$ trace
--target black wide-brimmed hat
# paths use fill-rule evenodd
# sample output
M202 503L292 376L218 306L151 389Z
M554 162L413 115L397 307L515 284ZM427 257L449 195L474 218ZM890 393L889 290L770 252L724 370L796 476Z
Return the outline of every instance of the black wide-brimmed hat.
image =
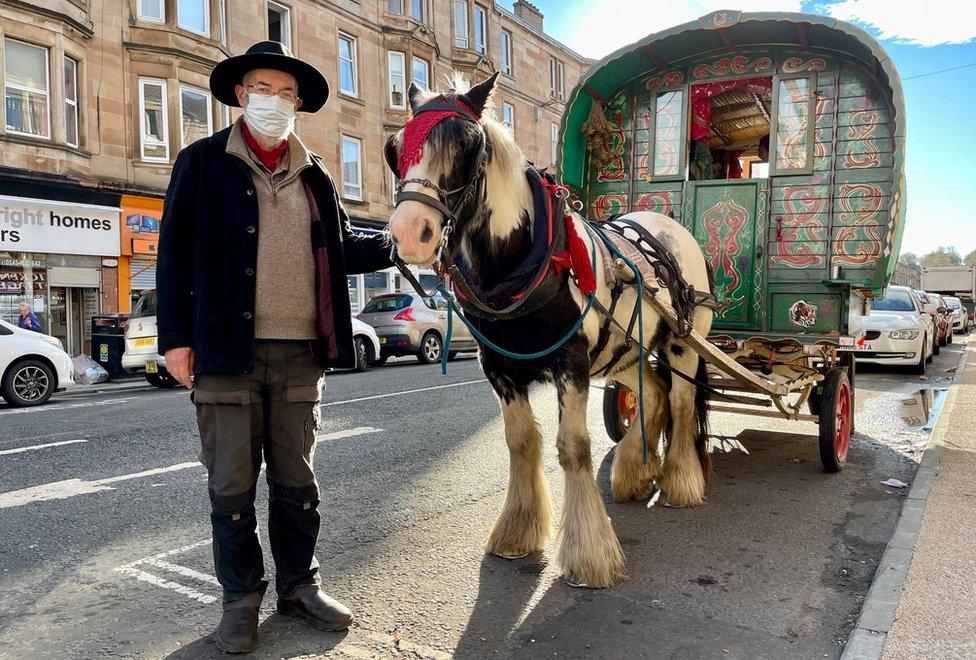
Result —
M223 60L215 66L210 76L210 89L218 100L228 106L239 107L235 91L235 86L242 83L243 76L248 72L257 69L272 69L288 73L296 78L298 85L298 97L303 101L299 111L313 113L325 105L329 95L329 86L325 77L313 66L293 56L290 50L281 43L272 41L262 41L251 46L244 54Z

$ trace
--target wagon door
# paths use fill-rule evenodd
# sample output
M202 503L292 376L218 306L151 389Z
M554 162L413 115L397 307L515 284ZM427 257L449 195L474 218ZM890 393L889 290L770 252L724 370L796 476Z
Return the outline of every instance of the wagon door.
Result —
M687 181L692 231L701 246L707 262L712 270L719 307L713 328L718 329L759 329L762 320L763 280L764 266L763 262L768 193L768 179L751 179L747 180Z

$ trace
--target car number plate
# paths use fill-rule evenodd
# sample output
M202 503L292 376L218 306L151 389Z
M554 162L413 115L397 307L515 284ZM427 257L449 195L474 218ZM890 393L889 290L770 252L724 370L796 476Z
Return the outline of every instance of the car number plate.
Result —
M144 337L142 338L137 338L133 340L133 345L138 347L151 346L156 343L156 337Z
M865 352L874 350L870 342L865 342L860 345L856 345L856 351Z
M153 360L154 361L147 361L145 364L147 373L153 374L158 373L158 366L157 362Z
M385 337L381 337L380 340L380 344L382 345L387 343L387 338Z

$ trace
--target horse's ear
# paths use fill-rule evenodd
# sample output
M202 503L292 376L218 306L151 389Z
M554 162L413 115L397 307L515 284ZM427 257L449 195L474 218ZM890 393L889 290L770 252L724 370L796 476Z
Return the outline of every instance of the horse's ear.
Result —
M412 112L417 110L416 109L421 105L423 90L413 82L411 81L408 91L408 97Z
M466 95L473 105L473 109L480 115L484 109L491 94L500 72L496 72L492 76L470 88Z
M397 140L398 134L395 133L387 140L384 149L384 157L389 167L395 174L399 175L398 170L398 157Z

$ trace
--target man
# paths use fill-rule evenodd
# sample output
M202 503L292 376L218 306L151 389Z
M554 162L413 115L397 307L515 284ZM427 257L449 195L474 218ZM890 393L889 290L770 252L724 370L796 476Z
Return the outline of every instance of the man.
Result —
M26 303L22 303L19 308L19 315L17 321L18 327L38 332L42 332L42 327L38 318Z
M258 609L266 588L262 552L256 532L255 490L263 455L269 487L268 541L274 558L278 613L301 617L317 628L334 631L350 626L352 612L320 590L314 551L319 530L318 491L312 463L324 367L355 365L347 275L390 267L389 251L377 237L367 239L354 236L332 180L318 156L309 152L293 132L296 111L315 112L325 104L330 88L321 73L276 42L262 42L214 67L210 80L211 92L223 104L243 108L244 114L233 125L184 149L177 158L164 205L157 272L159 344L170 372L180 383L192 388L202 444L201 460L207 468L216 576L223 588L223 614L215 637L218 648L228 652L249 652L257 646Z

